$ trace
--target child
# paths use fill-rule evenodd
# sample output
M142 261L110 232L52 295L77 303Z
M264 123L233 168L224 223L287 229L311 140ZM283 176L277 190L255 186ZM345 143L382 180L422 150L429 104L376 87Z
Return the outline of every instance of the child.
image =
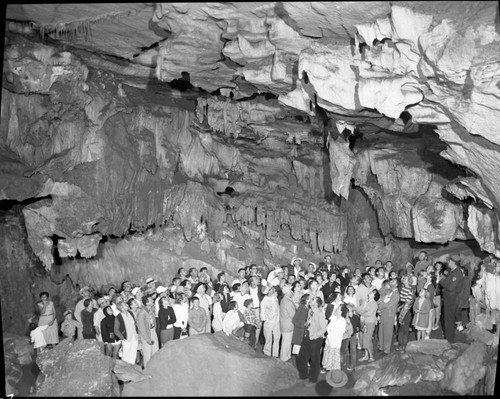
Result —
M256 331L258 324L258 320L255 313L253 309L253 299L246 299L244 302L244 321L245 341L254 349L256 342Z
M191 297L191 307L189 310L188 320L189 328L189 335L201 334L205 332L205 328L208 316L205 310L200 307L200 300L197 296Z
M344 333L345 333L347 324L345 319L342 315L342 309L344 309L344 316L347 312L345 306L339 306L334 309L331 319L327 326L327 335L324 349L323 364L324 371L341 370L341 346Z
M64 314L64 319L60 327L64 337L66 338L69 337L73 339L75 338L75 333L78 328L80 332L83 327L82 323L81 323L74 319L71 310L66 310ZM82 336L81 332L78 336Z
M432 305L429 299L430 294L427 289L421 289L418 297L415 301L413 308L415 315L412 323L417 331L417 340L421 340L425 338L426 331L428 330L429 322L429 318L430 312Z

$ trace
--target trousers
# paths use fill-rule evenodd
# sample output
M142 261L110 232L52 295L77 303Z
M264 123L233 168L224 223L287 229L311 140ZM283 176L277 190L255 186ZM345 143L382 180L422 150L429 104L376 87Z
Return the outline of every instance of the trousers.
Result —
M280 328L279 322L274 322L264 321L264 325L263 327L265 342L263 350L264 354L268 356L278 357L279 355Z
M292 341L293 331L289 331L291 332L282 332L281 335L281 339L280 358L281 360L286 362L287 361L291 358L291 353Z
M321 353L321 349L323 342L323 338L319 338L312 340L304 336L299 353L296 360L297 370L298 370L300 379L305 379L309 378L309 382L317 382L320 373ZM308 361L310 366L308 371Z

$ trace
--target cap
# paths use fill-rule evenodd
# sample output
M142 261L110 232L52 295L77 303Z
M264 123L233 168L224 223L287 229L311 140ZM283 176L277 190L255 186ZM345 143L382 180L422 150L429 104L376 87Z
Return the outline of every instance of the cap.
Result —
M140 287L136 287L134 288L133 288L131 292L134 297L140 290Z
M152 283L157 281L156 280L150 277L146 280L146 284Z
M69 314L72 314L72 311L68 309L68 311L67 309L64 313L64 317Z

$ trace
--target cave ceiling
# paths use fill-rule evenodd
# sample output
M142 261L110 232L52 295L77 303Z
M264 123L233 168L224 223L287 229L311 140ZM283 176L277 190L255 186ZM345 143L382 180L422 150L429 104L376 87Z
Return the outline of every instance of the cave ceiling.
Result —
M350 186L363 190L377 211L382 233L424 242L444 243L457 239L475 239L484 250L499 256L500 156L500 38L499 6L497 1L377 1L373 2L296 2L11 4L7 5L2 110L2 199L23 200L71 191L83 222L61 228L60 210L67 206L61 198L50 207L41 203L29 211L34 230L37 217L51 220L51 227L39 232L31 244L43 252L43 238L55 234L67 240L125 234L128 228L141 229L166 217L167 198L158 189L149 200L149 210L139 210L135 202L121 215L110 215L105 202L120 190L136 191L124 180L121 187L96 188L105 168L142 168L172 183L176 161L187 176L218 192L230 184L240 195L225 202L226 209L253 208L269 203L275 190L286 192L293 183L306 193L292 201L299 215L311 199L325 199L332 195L348 199ZM71 124L70 131L91 131L92 138L73 135L70 146L52 130L51 143L38 144L14 134L22 122L12 123L19 94L30 94L38 105L26 117L34 124L56 103L59 113L74 113L61 123ZM167 150L154 131L160 123L130 115L132 107L140 107L170 122ZM108 133L101 144L96 138L105 126L126 129L133 126L146 129L128 143ZM291 227L293 237L316 242L319 238L301 228ZM342 233L329 231L328 246L342 247ZM139 142L137 158L120 154L121 148ZM84 168L92 178L76 185L75 171ZM192 114L188 124L181 116L165 111L170 106ZM224 210L208 204L212 216L222 223ZM156 186L150 175L136 179L149 188ZM115 98L108 103L99 92L109 87ZM331 218L342 217L340 209L332 204ZM16 176L30 177L29 182L13 183ZM320 187L328 173L331 180L328 188ZM101 197L101 204L89 203L89 197ZM290 224L289 216L281 214L281 222ZM236 217L254 220L242 211ZM330 168L324 171L324 153ZM290 184L289 173L295 174L296 180Z

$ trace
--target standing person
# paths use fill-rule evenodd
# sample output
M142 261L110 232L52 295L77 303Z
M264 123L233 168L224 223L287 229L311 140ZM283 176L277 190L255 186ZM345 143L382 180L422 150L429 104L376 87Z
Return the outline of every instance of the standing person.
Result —
M426 289L422 289L419 293L418 297L415 301L413 307L414 314L414 318L412 323L415 328L417 332L417 340L421 340L425 338L429 325L430 313L432 305L429 299L429 293Z
M62 323L61 324L60 328L65 338L69 337L73 340L76 339L76 331L77 329L81 330L83 326L82 326L80 322L76 321L73 317L71 310L66 310L64 313L64 319Z
M426 271L423 272L425 279L422 289L428 290L428 298L431 304L431 308L429 314L429 325L425 332L425 337L423 338L430 339L430 334L432 330L433 325L435 316L435 309L434 300L436 289L436 278L434 273L430 273Z
M340 281L338 277L336 272L332 272L329 276L329 278L327 282L321 287L321 291L323 292L323 297L327 299L328 299L331 294L337 290L340 286Z
M427 251L423 250L419 252L418 260L415 265L414 273L418 276L419 272L421 271L425 271L430 264L428 260L428 256Z
M189 315L189 306L188 302L187 297L184 293L176 293L175 298L175 302L173 308L176 320L174 324L174 333L173 340L179 339L183 335L188 335L187 327Z
M446 277L440 280L439 284L442 288L443 309L444 317L444 328L445 338L451 343L455 343L455 335L456 321L460 320L461 314L461 309L458 307L460 299L459 297L463 289L464 279L463 274L458 264L459 260L458 256L451 256L448 262L449 273Z
M398 284L397 280L390 280L390 290L379 302L378 308L380 312L379 339L379 344L382 350L385 354L389 354L391 350L392 339L394 330L394 324L396 319L396 315L400 297L398 289Z
M197 298L199 298L201 308L204 309L207 315L205 328L204 332L211 333L211 327L212 305L212 298L206 293L207 289L207 285L203 282L199 282L195 287L194 291Z
M360 330L360 319L359 315L355 312L355 308L352 303L347 304L349 321L351 325L352 329L352 333L348 341L349 355L350 353L349 360L349 365L347 366L347 370L352 371L356 365L357 361L357 342L358 334Z
M40 312L40 317L38 323L38 327L47 325L48 326L42 330L43 334L47 347L52 347L59 342L58 328L58 324L56 318L56 310L53 302L49 298L49 292L40 292L40 300L37 304L38 308Z
M97 341L104 354L105 351L105 346L103 341L101 332L100 328L101 322L105 316L104 312L104 308L110 305L109 297L105 296L98 299L97 303L99 307L95 313L94 311L93 323Z
M76 305L74 311L74 316L76 320L83 324L82 321L81 316L81 312L84 308L84 301L87 299L92 298L92 295L89 287L88 286L84 286L84 287L80 289L80 295L83 298L79 300ZM93 304L93 307L97 308L97 302L93 299L91 299ZM84 337L78 337L80 339Z
M364 361L368 360L370 362L374 361L373 350L373 335L375 327L378 307L377 302L379 294L377 290L373 289L368 291L368 296L363 305L357 308L357 311L360 316L361 328L362 332L361 339L361 345L365 352L365 355L359 361Z
M301 346L299 353L297 357L296 364L299 374L300 379L304 380L309 378L309 382L305 386L312 386L316 384L320 373L321 353L321 349L327 328L325 315L321 307L323 303L320 297L315 296L310 299L310 308L307 319ZM309 371L308 369L309 362Z
M403 275L401 278L402 287L400 293L400 299L398 307L398 313L399 311L398 320L399 324L398 335L398 345L402 348L406 347L409 340L409 330L412 319L411 308L412 310L413 303L415 296L415 292L413 288L410 283L409 279L407 275Z
M379 267L376 271L375 278L373 278L372 284L376 289L380 291L381 288L383 283L385 280L385 270L383 267Z
M84 308L81 312L82 328L82 334L84 339L96 339L96 333L94 327L94 314L97 310L93 308L92 301L89 297L84 302Z
M356 290L356 295L357 307L363 306L363 305L366 301L368 294L371 289L372 280L369 274L367 273L363 273L362 276L362 281L358 286Z
M174 309L172 305L173 299L170 297L162 297L160 302L159 319L160 339L162 347L169 341L174 339L174 325L177 320L176 315Z
M298 355L301 346L302 340L304 336L306 323L309 310L308 304L309 306L310 294L303 294L300 300L299 305L292 319L294 327L292 338L292 354Z
M260 317L260 308L261 302L264 297L261 291L262 287L259 283L257 275L252 275L249 279L249 294L253 301L253 311L257 320L256 329L255 333L256 339L254 345L254 349L256 349L259 339L261 331L262 323ZM253 268L250 269L253 270Z
M308 288L305 293L309 293L312 297L316 297L316 296L320 298L322 303L324 303L325 299L323 293L319 288L319 285L316 279L312 278L311 277L308 281Z
M251 347L255 349L256 343L256 331L259 320L255 315L254 308L253 299L247 299L244 303L244 324L245 340Z
M138 332L141 339L143 358L143 369L147 365L153 355L158 349L158 342L156 332L155 319L151 315L150 311L154 305L153 296L145 296L142 298L143 306L137 310L136 320Z
M205 310L200 307L200 300L196 295L190 299L191 305L189 312L188 320L189 328L189 335L201 334L206 332L206 325L208 316Z
M212 299L213 303L213 308L212 328L215 332L222 331L222 325L224 316L222 311L221 304L221 294L217 292L218 293L215 293Z
M436 281L434 297L434 318L432 330L437 330L440 324L442 312L442 288L440 284L439 286L439 281L444 278L443 274L443 270L444 266L442 262L438 261L434 265Z
M117 358L120 347L120 343L114 333L115 317L113 313L113 309L108 304L103 310L105 316L101 321L100 325L100 329L101 335L104 345L104 351L105 355L110 357Z
M281 336L280 359L286 362L291 358L292 341L294 326L292 320L296 310L293 301L293 293L290 285L285 285L282 289L283 295L284 295L279 306L280 310L279 320L280 324Z
M469 278L469 271L467 267L462 266L461 268L464 277L463 282L462 291L459 297L458 307L461 313L460 317L456 324L457 324L457 330L461 332L464 328L463 326L468 324L469 311L467 310L470 308L471 288L471 278Z
M323 355L323 371L327 372L333 370L341 370L341 348L344 334L347 326L345 318L341 316L342 312L341 307L336 307L333 312L331 318L327 325L327 333Z
M127 302L122 301L117 304L118 310L121 312L115 317L114 334L121 342L122 346L122 360L133 365L136 363L138 346L138 337L135 317L131 311ZM135 301L132 297L130 300Z
M265 342L263 352L268 356L278 357L279 353L280 330L279 315L279 304L275 287L269 284L263 288L263 293L266 295L261 302L261 319L263 322L263 329Z

